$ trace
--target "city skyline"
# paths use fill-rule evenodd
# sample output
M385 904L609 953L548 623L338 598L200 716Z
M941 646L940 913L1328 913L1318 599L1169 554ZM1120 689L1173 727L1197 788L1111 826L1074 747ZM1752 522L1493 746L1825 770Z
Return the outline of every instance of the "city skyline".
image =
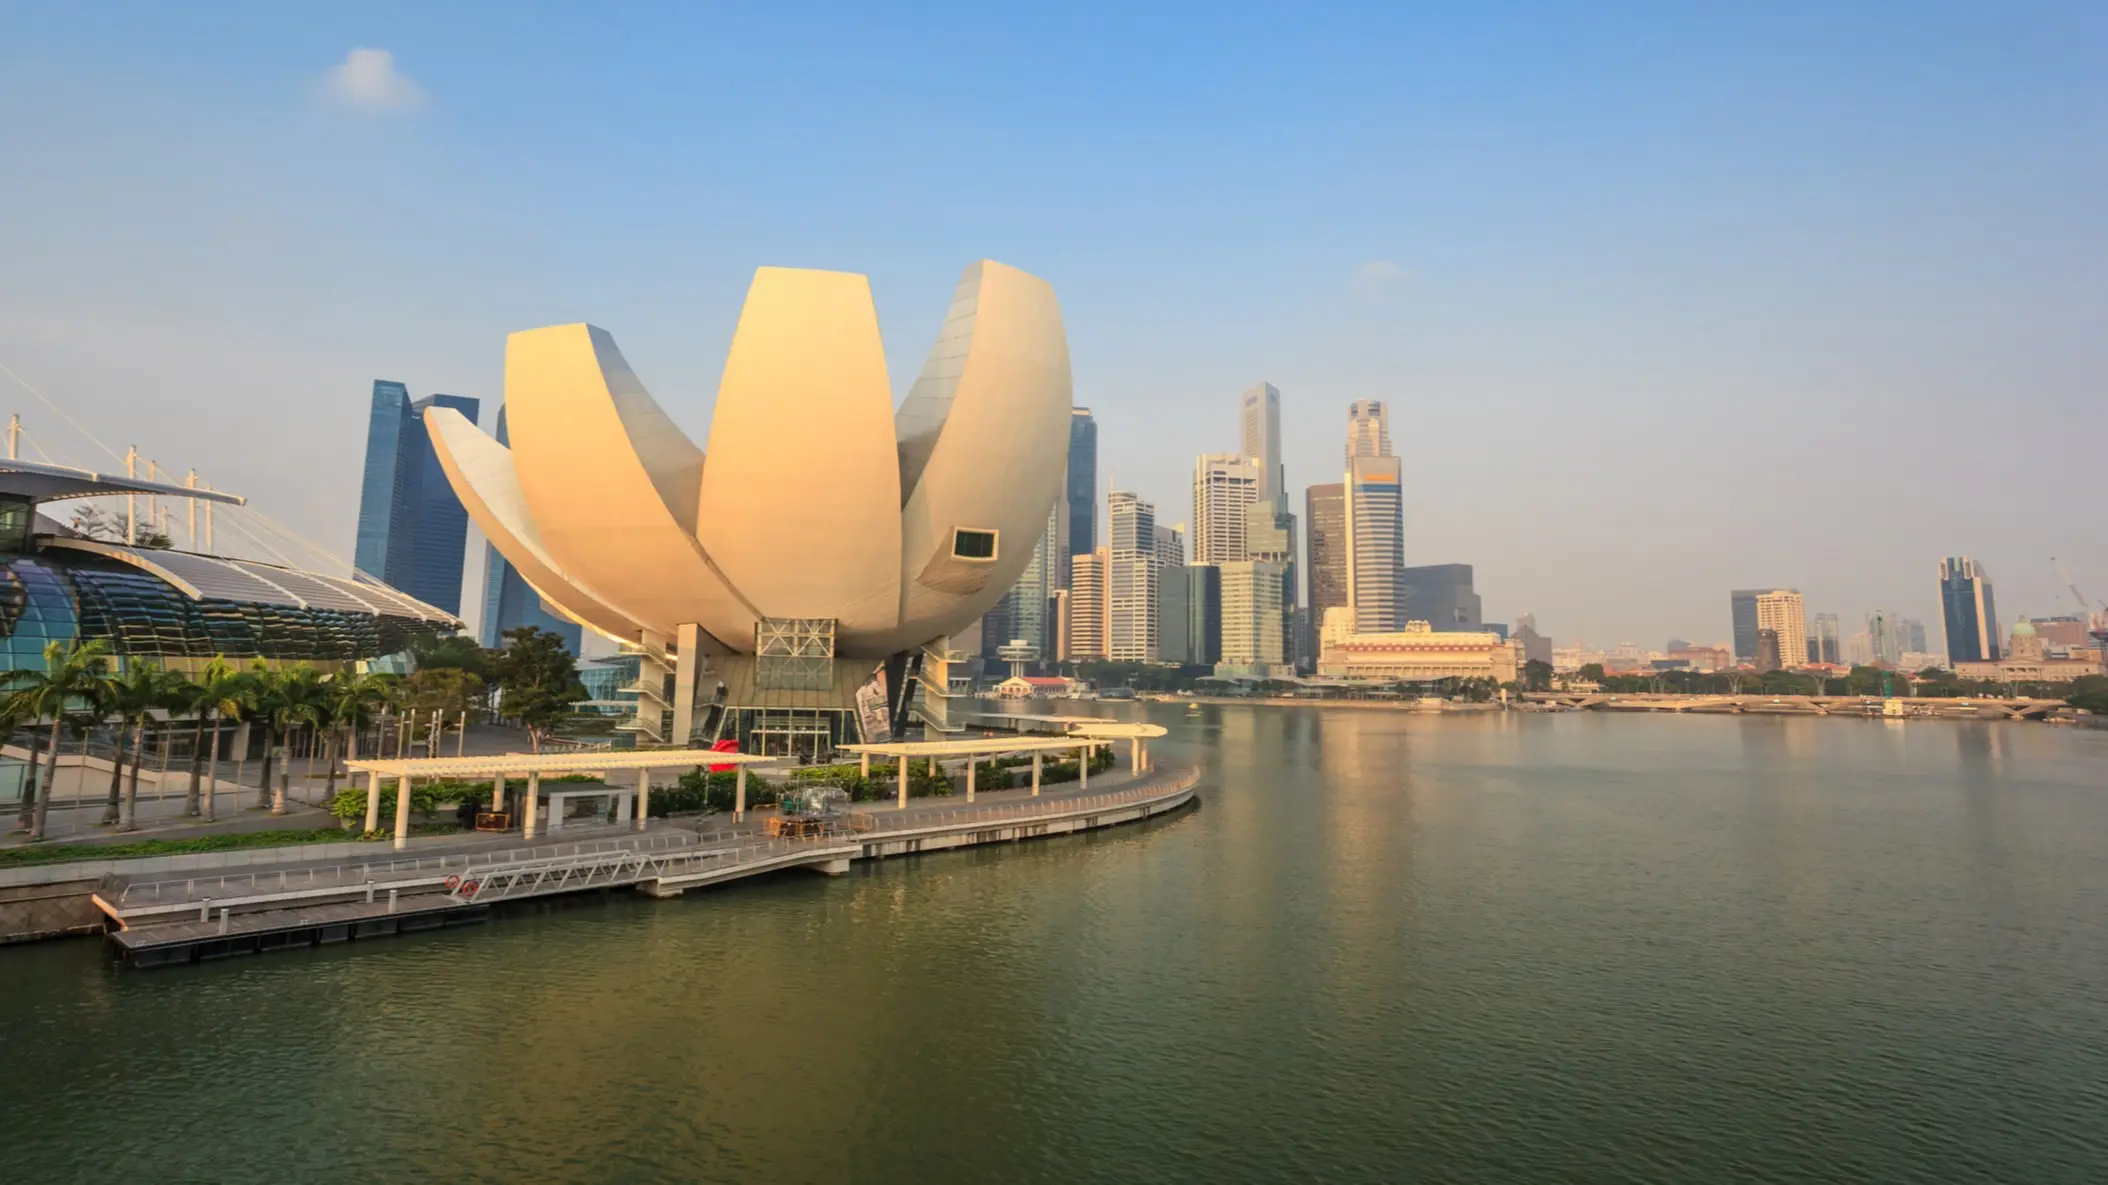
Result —
M2015 24L1987 11L1913 23L1787 6L1759 14L1681 13L1662 32L1689 45L1672 71L1617 22L1540 12L1541 39L1486 61L1492 14L1317 13L1286 37L1239 27L1166 68L1145 50L1186 27L1173 13L1126 15L1128 38L1066 25L1027 39L1000 20L930 47L867 16L760 69L678 12L625 52L620 93L590 82L618 67L529 22L510 30L502 67L462 51L487 23L466 11L383 17L360 29L279 26L141 7L112 22L60 10L11 12L0 40L0 114L22 182L0 238L15 283L0 298L0 361L84 422L126 422L155 455L241 488L298 531L350 554L361 424L345 396L383 375L495 402L503 331L582 319L625 326L625 347L667 392L668 415L699 440L710 418L740 281L755 263L820 260L873 275L897 402L941 311L948 266L983 254L1037 269L1063 290L1075 352L1077 404L1093 408L1104 439L1095 468L1160 507L1182 507L1192 455L1239 446L1222 403L1264 380L1279 390L1287 494L1336 479L1341 410L1381 399L1403 473L1408 565L1470 561L1495 621L1531 611L1557 639L1723 637L1722 589L1790 585L1849 623L1877 607L1938 621L1928 563L1966 552L1998 574L2007 614L2072 611L2046 557L2063 556L2084 586L2108 587L2108 543L2056 507L2083 504L2107 427L2101 294L2103 165L2088 146L2107 113L2085 56L2100 17L2080 9ZM625 181L548 180L520 149L554 124L594 129L625 162ZM1900 496L1893 475L1922 457L1950 457L1958 482L2019 492L2049 513L2015 511L2012 500ZM1015 136L987 160L898 161L961 114ZM1745 463L1738 426L1751 409L1815 426L1812 448ZM1991 391L2023 400L2031 418L1955 449L1950 432ZM387 51L379 91L330 91L331 72L356 46ZM744 95L804 90L763 127L716 117ZM935 67L964 51L994 66L969 83ZM1876 464L1844 464L1836 441L1880 439ZM1958 71L1984 82L1960 120L1948 84ZM787 16L748 15L743 30L778 42ZM1244 81L1261 61L1288 84L1258 95ZM36 399L0 378L26 416ZM1574 104L1577 84L1617 77ZM1242 186L1255 166L1283 181ZM863 69L876 45L894 65Z

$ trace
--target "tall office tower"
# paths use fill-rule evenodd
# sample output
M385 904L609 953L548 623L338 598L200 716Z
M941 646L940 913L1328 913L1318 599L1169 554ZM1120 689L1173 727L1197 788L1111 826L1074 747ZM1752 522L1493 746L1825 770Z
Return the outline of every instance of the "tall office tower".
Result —
M2000 637L1991 581L1987 571L1968 556L1943 558L1939 566L1939 580L1949 662L1997 662L2002 658Z
M1405 594L1404 619L1426 621L1437 630L1453 629L1461 625L1477 628L1483 621L1482 599L1474 590L1474 571L1470 564L1443 564L1406 567L1402 572Z
M1066 557L1090 554L1098 545L1095 528L1097 436L1097 426L1090 409L1078 407L1072 409L1065 492L1067 532Z
M454 409L474 423L479 417L479 400L438 394L413 402L404 383L378 380L374 382L354 559L358 570L449 613L459 615L466 554L468 516L441 469L421 415L429 407Z
M1192 557L1196 564L1217 564L1244 560L1248 522L1247 507L1257 499L1259 476L1257 466L1239 454L1202 454L1195 463Z
M1070 557L1072 581L1068 599L1069 627L1068 657L1076 662L1099 661L1106 659L1109 631L1107 587L1108 583L1109 549L1100 548Z
M1731 614L1734 657L1738 663L1754 663L1757 657L1758 625L1756 605L1757 599L1770 589L1744 589L1731 591Z
M1282 610L1279 595L1285 573L1279 564L1263 561L1245 561L1221 565L1221 663L1257 674L1284 664Z
M1810 662L1837 665L1841 660L1840 621L1838 615L1831 613L1817 613L1812 620L1808 649Z
M1356 633L1380 633L1402 631L1404 605L1402 496L1399 460L1394 457L1357 457L1350 459L1346 484L1347 593Z
M1351 403L1345 456L1349 461L1358 456L1392 456L1385 405L1381 400L1363 400Z
M1281 566L1283 574L1281 610L1284 633L1283 645L1284 661L1293 662L1300 648L1295 632L1299 572L1296 553L1297 533L1295 515L1286 511L1287 499L1283 497L1272 501L1256 501L1247 507L1246 557L1251 560L1275 563Z
M1285 471L1282 456L1279 391L1267 382L1243 392L1241 399L1241 452L1258 470L1257 500L1281 501L1286 496Z
M1057 535L1063 504L1057 501L1032 552L1032 556L1016 584L983 616L981 657L996 658L1003 647L1022 640L1033 648L1035 659L1052 654L1052 644L1046 607L1051 590L1057 586L1051 581L1061 543Z
M1926 631L1922 621L1910 618L1902 618L1900 622L1906 638L1905 653L1924 653L1928 651Z
M1070 628L1071 624L1069 606L1071 593L1067 587L1053 589L1048 599L1047 608L1050 632L1050 644L1049 657L1055 662L1066 662L1071 660Z
M1112 661L1155 662L1158 657L1156 606L1158 564L1155 535L1153 505L1126 491L1113 491L1109 496L1108 528L1109 548L1107 587L1109 626L1106 651Z
M1538 633L1534 614L1525 613L1517 619L1512 637L1523 649L1525 662L1534 661L1551 665L1554 646L1550 638ZM1679 646L1671 645L1668 650L1689 649L1689 643Z
M1158 524L1155 529L1155 553L1159 568L1181 568L1186 564L1184 541L1185 524L1168 527Z
M1855 667L1873 664L1876 660L1875 649L1871 635L1864 630L1849 636L1842 641L1841 653L1844 664Z
M1866 617L1866 627L1874 652L1875 660L1893 666L1901 666L1903 655L1919 648L1912 645L1911 622L1892 610L1877 610Z
M1346 501L1344 483L1309 486L1306 491L1305 546L1308 591L1307 624L1303 652L1314 657L1319 650L1317 633L1326 609L1348 604L1347 573Z
M1159 576L1159 661L1188 665L1212 665L1221 658L1221 570L1212 566L1189 566L1163 570Z
M557 634L574 657L581 653L582 629L580 625L551 613L514 566L493 547L486 544L486 556L483 605L479 634L480 644L487 648L499 648L505 633L511 630L530 627ZM496 427L498 444L509 445L506 410L501 404Z
M1797 590L1774 590L1760 595L1756 602L1759 632L1771 629L1777 638L1777 666L1782 669L1795 668L1805 664L1805 642L1807 632L1803 599Z

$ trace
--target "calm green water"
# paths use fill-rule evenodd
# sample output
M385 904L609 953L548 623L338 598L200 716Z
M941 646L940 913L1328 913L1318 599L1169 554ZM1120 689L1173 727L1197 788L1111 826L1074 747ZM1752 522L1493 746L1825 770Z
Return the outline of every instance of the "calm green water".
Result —
M2042 726L1578 715L1443 719L1344 709L1226 708L1155 715L1174 730L1163 756L1211 766L1199 811L1104 835L886 864L836 880L798 873L667 903L615 898L507 915L489 926L165 972L117 972L89 941L0 950L0 1180L30 1182L1198 1181L1653 1182L2108 1182L2108 736Z

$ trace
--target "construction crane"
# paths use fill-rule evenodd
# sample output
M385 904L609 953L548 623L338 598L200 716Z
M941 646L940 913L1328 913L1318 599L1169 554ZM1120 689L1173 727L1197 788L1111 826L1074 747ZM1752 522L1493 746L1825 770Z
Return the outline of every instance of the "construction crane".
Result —
M2065 564L2053 555L2052 561L2065 587L2079 604L2081 611L2087 615L2089 636L2108 647L2108 603L2098 603L2091 600L2079 589Z

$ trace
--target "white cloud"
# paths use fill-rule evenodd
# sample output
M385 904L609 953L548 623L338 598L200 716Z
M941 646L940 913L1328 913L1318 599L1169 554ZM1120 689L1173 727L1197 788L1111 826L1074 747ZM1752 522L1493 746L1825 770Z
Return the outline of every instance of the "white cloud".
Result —
M423 94L419 87L396 69L393 53L382 49L356 48L348 52L344 61L330 70L326 82L326 92L333 101L350 108L375 112L399 111L416 107L423 101Z
M1387 260L1374 260L1362 263L1356 271L1356 280L1366 284L1385 284L1403 277L1403 270L1397 263Z

